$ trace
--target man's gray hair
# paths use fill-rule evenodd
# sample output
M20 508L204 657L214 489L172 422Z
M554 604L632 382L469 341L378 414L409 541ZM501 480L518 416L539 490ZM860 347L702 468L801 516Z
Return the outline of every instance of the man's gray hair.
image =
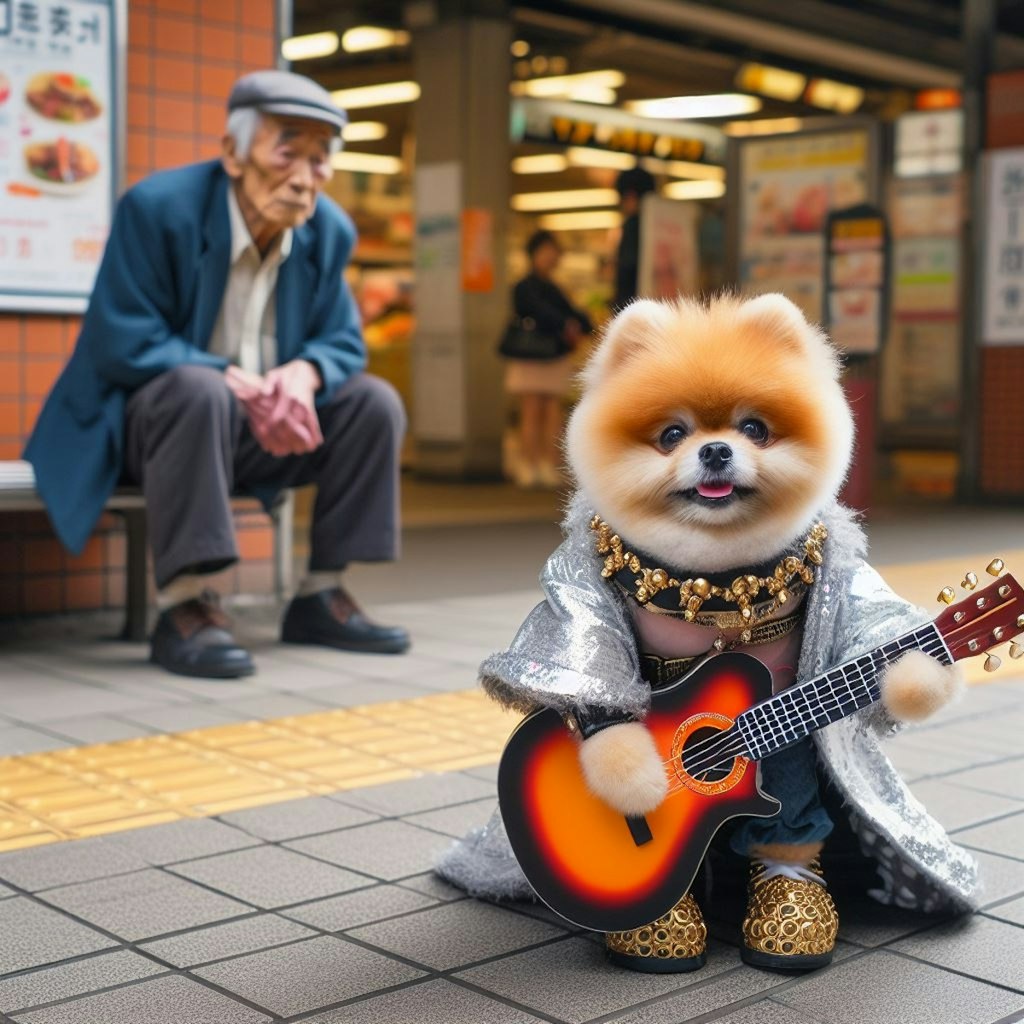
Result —
M241 161L247 161L256 132L263 116L259 110L255 108L249 107L236 109L229 114L226 125L225 134L233 139L235 144L235 156ZM336 135L331 138L328 151L332 154L339 152L342 147L342 138Z

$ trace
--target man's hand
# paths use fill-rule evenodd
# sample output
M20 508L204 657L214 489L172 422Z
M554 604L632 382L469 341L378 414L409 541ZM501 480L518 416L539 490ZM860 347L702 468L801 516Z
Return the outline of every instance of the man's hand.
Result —
M315 408L315 395L321 384L320 376L315 366L306 360L298 359L275 368L265 375L265 379L271 390L271 401L269 408L261 403L257 405L256 418L250 427L261 445L273 455L303 454L313 451L324 442Z

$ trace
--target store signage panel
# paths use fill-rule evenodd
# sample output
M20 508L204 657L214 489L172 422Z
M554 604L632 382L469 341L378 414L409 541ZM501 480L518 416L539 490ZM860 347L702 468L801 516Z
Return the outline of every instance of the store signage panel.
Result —
M111 0L0 0L0 309L80 312L86 305L109 230L118 182L117 164L119 9Z
M719 164L724 163L727 138L720 129L694 122L675 122L639 117L617 109L573 102L520 98L512 102L512 141L527 141L573 146L583 146L632 154L638 157L653 156L660 158Z
M989 154L987 212L985 231L987 242L983 328L983 341L988 344L1024 344L1024 148L994 151Z

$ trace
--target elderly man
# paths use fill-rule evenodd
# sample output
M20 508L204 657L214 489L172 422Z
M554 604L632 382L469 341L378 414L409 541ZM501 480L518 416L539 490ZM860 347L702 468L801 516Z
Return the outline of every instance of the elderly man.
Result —
M309 571L283 618L282 640L365 652L400 653L409 646L406 631L370 622L344 589L339 576L349 562L393 559L397 553L398 452L405 425L401 403L387 383L362 373L366 359L358 315L343 274L355 240L351 220L322 193L346 118L323 89L304 76L267 70L240 78L230 94L222 159L155 174L132 188L120 201L75 353L48 399L26 451L55 528L70 549L81 549L118 479L139 483L144 490L161 613L151 640L151 660L173 673L214 678L240 677L255 671L249 653L235 641L206 577L238 559L229 494L242 489L269 505L281 488L317 483Z

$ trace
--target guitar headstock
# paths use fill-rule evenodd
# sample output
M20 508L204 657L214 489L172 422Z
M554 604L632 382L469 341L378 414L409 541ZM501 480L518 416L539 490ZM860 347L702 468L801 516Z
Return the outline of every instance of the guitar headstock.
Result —
M1002 559L995 558L985 570L998 579L978 590L978 576L972 572L966 573L961 585L970 594L955 604L955 593L952 587L945 587L938 596L939 601L949 605L935 620L935 624L955 661L985 653L1024 632L1024 587L1010 574L1003 574L1004 566ZM1024 644L1010 642L1009 655L1015 659L1024 656ZM984 668L993 672L1001 663L1001 658L989 653Z

